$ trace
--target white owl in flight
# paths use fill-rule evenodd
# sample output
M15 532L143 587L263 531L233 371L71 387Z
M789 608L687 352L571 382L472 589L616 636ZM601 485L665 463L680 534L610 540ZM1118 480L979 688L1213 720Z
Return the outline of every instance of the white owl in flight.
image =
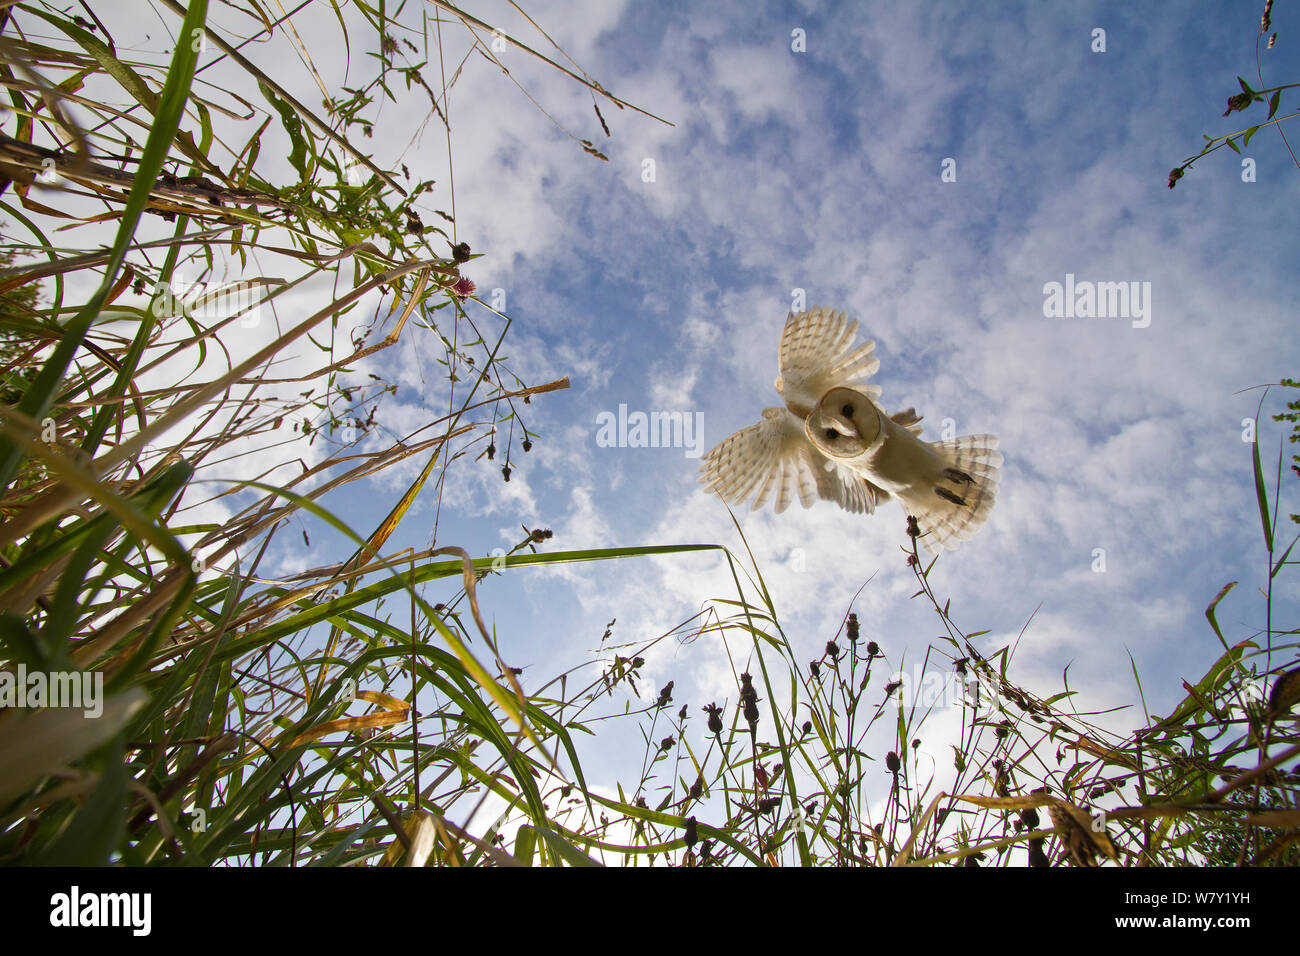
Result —
M922 543L934 554L945 548L955 549L986 521L994 502L1001 456L995 435L968 436L931 443L920 439L920 417L911 408L888 417L878 404L880 386L864 384L879 368L872 341L854 348L858 322L824 307L788 316L779 347L780 375L774 383L786 406L764 408L763 421L738 431L713 448L702 461L700 481L729 504L740 505L752 495L754 511L772 499L777 513L784 511L797 491L803 507L810 507L818 497L835 502L851 513L872 513L877 504L896 496L905 514L917 518Z

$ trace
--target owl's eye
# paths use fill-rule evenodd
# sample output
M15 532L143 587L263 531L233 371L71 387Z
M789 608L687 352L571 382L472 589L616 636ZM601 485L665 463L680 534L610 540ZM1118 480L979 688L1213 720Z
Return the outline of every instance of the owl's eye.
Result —
M827 428L825 434L826 440L832 441L838 437L838 432L831 428Z
M845 417L852 417L853 413L853 405L847 404L841 408L841 414Z

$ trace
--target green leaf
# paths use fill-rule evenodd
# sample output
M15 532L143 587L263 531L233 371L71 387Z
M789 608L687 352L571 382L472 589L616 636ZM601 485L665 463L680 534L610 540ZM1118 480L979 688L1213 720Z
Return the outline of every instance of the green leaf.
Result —
M1225 144L1231 148L1240 155L1241 151L1231 137L1226 139Z
M1251 444L1256 494L1266 546L1270 556L1274 550L1273 531L1269 515L1267 492L1264 481L1259 451L1259 442L1257 440ZM1258 410L1255 418L1256 434L1258 437Z
M1297 536L1283 554L1270 573L1270 579L1276 576L1281 569L1287 562L1288 557L1298 541L1300 541L1300 536Z
M1270 99L1269 107L1268 118L1272 119L1276 112L1279 106L1281 90L1279 88Z
M117 848L123 834L127 809L126 799L128 779L123 749L123 736L119 733L105 750L104 765L100 778L88 800L75 814L66 829L40 857L38 863L44 866L103 866L110 863L110 856Z
M573 867L598 867L602 865L564 839L548 827L542 827L538 828L548 848L559 858Z
M1243 92L1254 97L1254 92L1242 77L1238 76L1237 78Z
M515 844L514 856L520 863L526 866L531 866L533 862L534 851L536 843L536 832L534 828L528 825L521 825L518 831Z
M1247 650L1256 646L1250 642L1242 642L1229 648L1225 643L1225 652L1207 671L1194 687L1194 692L1188 694L1169 717L1157 723L1158 728L1167 731L1173 728L1179 728L1190 719L1205 712L1203 703L1214 698L1217 691L1241 666L1240 661ZM1215 607L1237 583L1232 581L1222 589L1206 611L1207 617L1222 641L1214 614Z
M298 171L303 182L309 179L306 161L307 146L303 131L302 120L288 103L279 98L267 84L259 79L258 84L263 95L280 116L282 125L291 140L292 149L288 158L290 162Z
M1217 606L1238 582L1232 581L1227 584L1221 589L1208 607L1205 613L1208 620L1215 632L1226 645L1226 642L1223 637L1215 616L1215 610Z
M201 136L198 148L201 153L206 156L213 140L213 133L210 113L207 107L201 102L196 101L195 107L199 117L201 126Z
M21 617L10 613L0 614L0 647L3 647L9 661L26 664L30 668L41 671L59 669L52 666L53 660L36 635L32 633Z
M1254 126L1247 130L1243 133L1242 145L1248 147L1250 140L1260 127L1258 126Z

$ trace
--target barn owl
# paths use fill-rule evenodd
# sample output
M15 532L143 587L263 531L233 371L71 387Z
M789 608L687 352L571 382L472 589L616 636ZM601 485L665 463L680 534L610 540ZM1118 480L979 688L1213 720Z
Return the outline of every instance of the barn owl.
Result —
M993 435L970 436L931 443L920 439L920 417L911 408L888 417L878 404L881 387L865 384L880 366L871 341L855 348L857 324L842 313L822 307L787 317L779 348L780 375L773 384L786 401L784 407L766 407L763 421L738 431L713 448L702 461L700 481L730 504L741 504L752 495L754 511L772 499L779 514L790 504L796 491L805 509L819 498L835 502L851 513L869 513L892 496L898 499L906 515L917 517L922 543L933 553L960 545L984 523L993 505L1002 458Z

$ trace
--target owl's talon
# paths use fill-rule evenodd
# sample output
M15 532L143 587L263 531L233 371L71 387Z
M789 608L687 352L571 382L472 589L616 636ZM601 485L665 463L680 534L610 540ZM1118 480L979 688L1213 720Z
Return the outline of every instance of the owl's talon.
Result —
M967 503L965 499L942 487L936 487L934 490L937 495L959 506L965 506Z

